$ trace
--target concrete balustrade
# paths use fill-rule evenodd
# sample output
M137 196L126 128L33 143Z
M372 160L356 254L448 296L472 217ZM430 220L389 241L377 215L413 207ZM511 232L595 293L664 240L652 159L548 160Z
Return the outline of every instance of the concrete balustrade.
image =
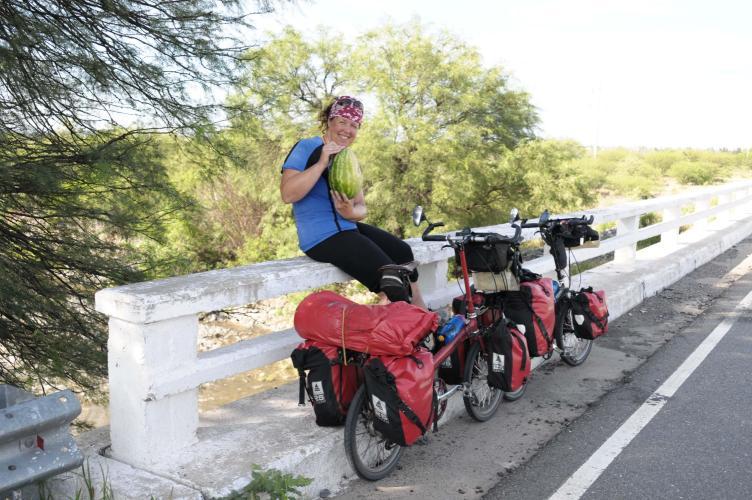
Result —
M197 353L198 314L238 306L351 279L347 275L331 266L300 257L190 275L102 290L96 294L96 309L109 317L109 370L111 455L119 461L147 470L152 464L168 462L197 441L198 415L198 388L201 384L231 376L287 358L300 339L293 330L276 332L204 353ZM699 189L683 194L583 212L595 216L595 225L616 223L616 236L603 241L599 248L577 249L573 254L580 261L614 252L615 262L635 261L637 242L659 234L666 245L676 245L680 225L705 224L711 216L722 222L732 210L749 215L752 182L745 181L718 187ZM420 265L420 285L430 307L444 306L457 294L456 281L447 281L447 261L454 253L440 244L411 239L410 244ZM525 263L525 267L541 274L553 271L553 260L546 256ZM650 212L663 213L663 222L639 229L639 217ZM508 223L481 229L512 234ZM538 238L532 229L524 232L527 240ZM692 213L682 214L682 207L694 206Z

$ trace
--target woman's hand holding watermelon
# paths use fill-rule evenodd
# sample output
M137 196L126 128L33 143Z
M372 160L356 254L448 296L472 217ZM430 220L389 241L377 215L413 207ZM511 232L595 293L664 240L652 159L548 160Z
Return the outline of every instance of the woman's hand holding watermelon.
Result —
M331 193L335 208L340 215L348 220L357 221L363 219L366 215L367 211L362 191L352 198L348 198L345 194L332 190Z
M332 141L327 143L323 146L320 160L326 164L328 164L329 157L338 153L346 147Z

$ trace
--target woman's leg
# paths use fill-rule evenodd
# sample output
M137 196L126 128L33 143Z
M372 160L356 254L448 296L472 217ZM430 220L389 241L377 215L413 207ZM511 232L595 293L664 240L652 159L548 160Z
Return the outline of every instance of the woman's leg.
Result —
M414 259L411 247L405 242L394 235L377 227L359 222L357 224L358 231L372 241L388 255L392 259L392 263L401 264L411 263Z
M373 241L357 231L353 230L338 233L315 246L306 252L308 256L315 260L332 264L345 272L361 283L374 293L380 293L380 281L381 275L379 268L388 264L394 264L393 260Z

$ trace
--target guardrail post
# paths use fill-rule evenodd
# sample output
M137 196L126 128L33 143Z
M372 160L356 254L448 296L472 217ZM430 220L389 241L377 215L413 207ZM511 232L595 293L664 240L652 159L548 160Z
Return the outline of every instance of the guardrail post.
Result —
M677 244L679 233L679 227L675 227L665 232L660 235L661 239L660 243L665 246L672 246ZM667 222L681 218L681 206L673 206L664 209L662 212L662 221Z
M196 363L197 355L198 316L191 315L147 324L132 323L112 317L109 321L108 360L110 396L110 428L113 456L126 463L143 466L159 462L167 462L180 450L197 441L196 432L198 424L198 389L192 389L160 399L154 398L153 389L163 375L179 368L183 369Z
M627 235L636 232L639 228L639 216L634 216L618 219L616 220L616 232L617 236ZM626 263L634 261L636 257L637 244L636 242L614 250L614 261L620 263Z

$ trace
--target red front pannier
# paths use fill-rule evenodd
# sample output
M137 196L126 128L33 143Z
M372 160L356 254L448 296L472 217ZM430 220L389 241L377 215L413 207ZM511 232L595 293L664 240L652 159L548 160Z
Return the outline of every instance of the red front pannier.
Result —
M438 326L438 315L405 302L396 302L385 305L361 305L330 291L312 293L300 303L296 310L294 318L294 326L298 334L305 339L373 355L405 356L414 352L419 342Z
M366 388L374 411L373 427L392 442L404 446L410 446L429 429L433 421L437 404L434 392L434 373L433 354L424 350L420 350L411 355L402 357L382 356L370 358L364 368Z
M291 354L293 366L298 370L300 379L300 387L299 404L304 405L304 397L306 392L314 408L317 426L336 426L344 424L348 409L356 391L362 382L362 378L354 359L345 360L343 351L337 347L310 341L306 341L298 346Z
M592 340L608 332L608 317L609 315L606 300L605 291L601 290L597 291L593 291L592 287L580 289L580 292L574 293L571 300L573 325L576 336L580 338Z
M531 356L543 356L550 352L553 347L555 320L555 305L552 278L540 278L520 283L520 292L506 292L504 299L504 315L518 326L525 335L528 343L529 352Z

